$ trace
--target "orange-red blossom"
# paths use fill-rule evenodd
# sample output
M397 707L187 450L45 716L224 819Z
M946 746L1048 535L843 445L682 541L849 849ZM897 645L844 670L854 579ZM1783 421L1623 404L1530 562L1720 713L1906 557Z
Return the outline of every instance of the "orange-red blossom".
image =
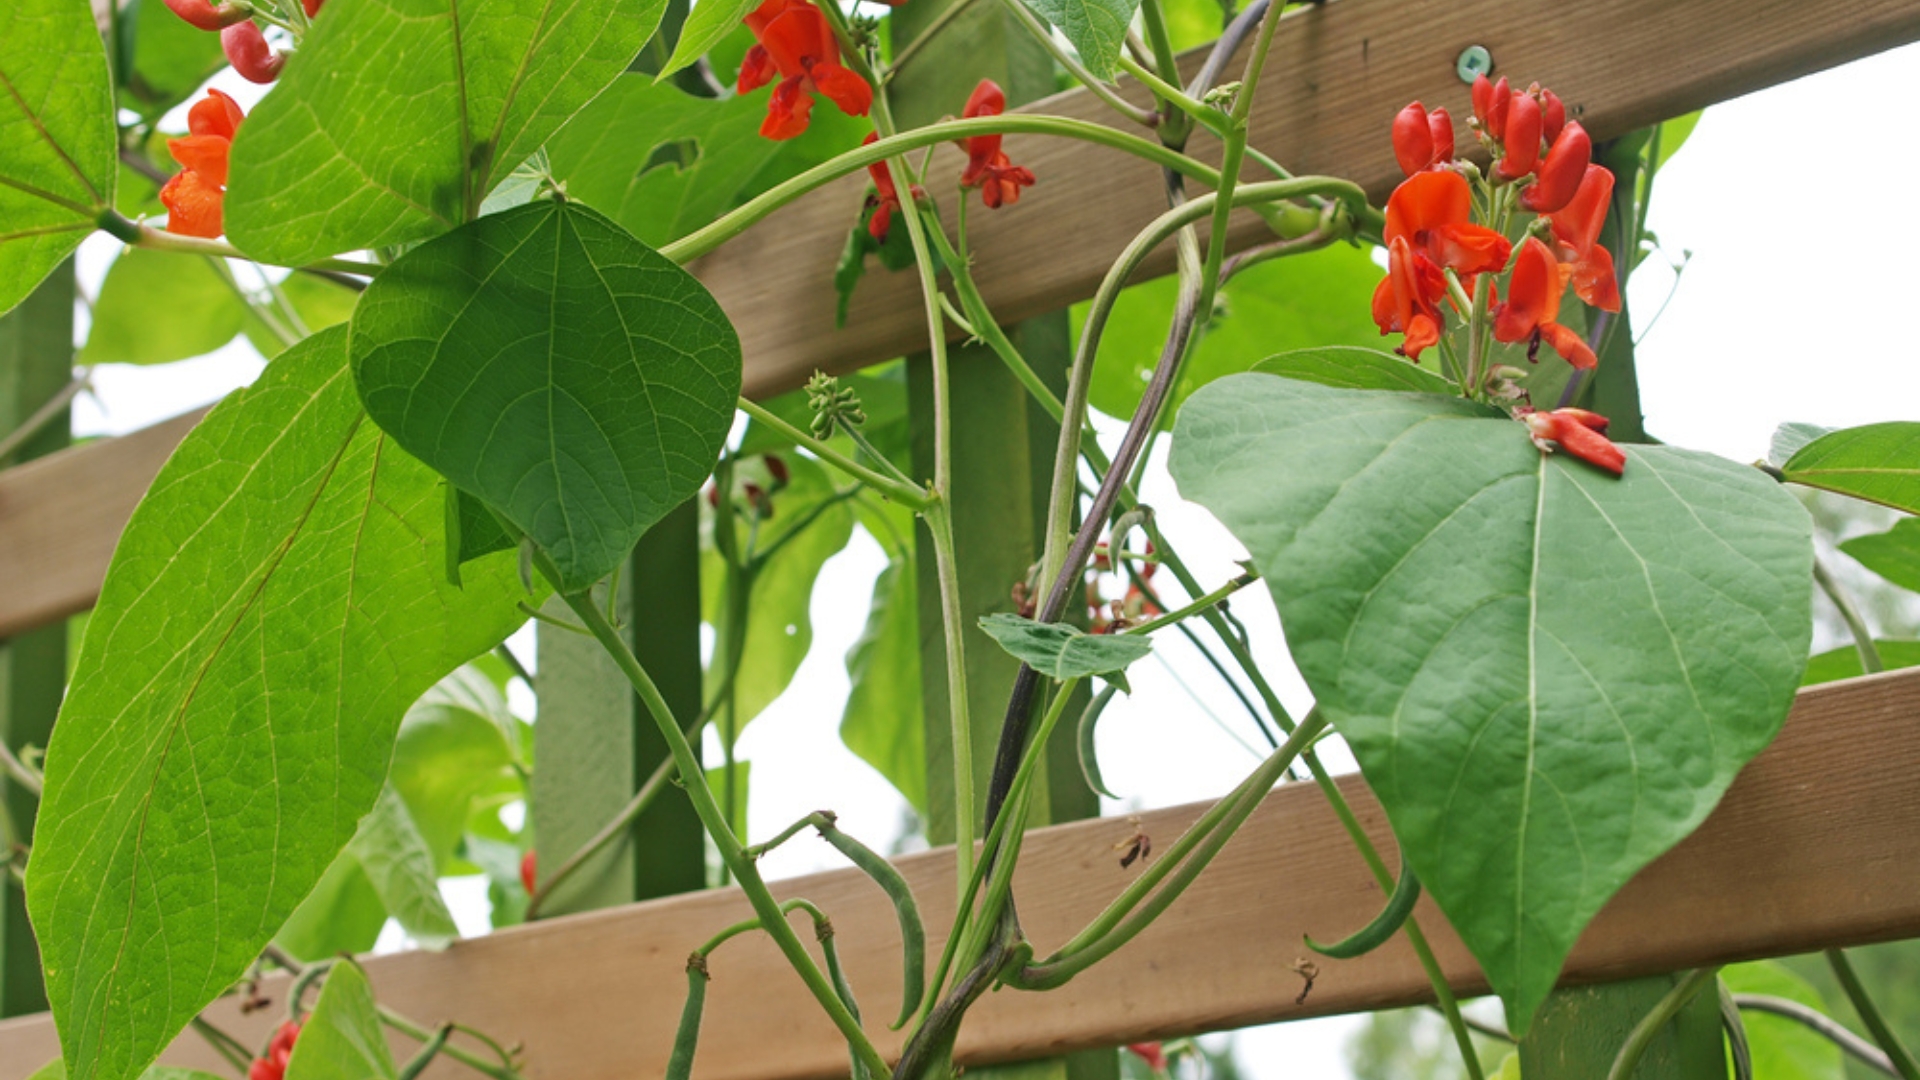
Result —
M1417 171L1399 186L1389 199L1383 236L1389 249L1389 274L1376 289L1372 304L1373 317L1382 334L1401 333L1406 337L1399 351L1411 359L1439 340L1445 322L1441 306L1448 292L1444 271L1449 269L1464 277L1503 270L1511 251L1511 243L1496 231L1470 222L1471 192L1466 179L1453 171Z
M168 210L167 232L205 238L217 238L223 231L223 207L231 142L245 115L236 101L220 90L208 89L207 96L189 110L189 135L168 141L169 152L183 169L163 186L158 196Z
M1579 408L1562 408L1548 412L1530 412L1519 416L1528 428L1536 444L1547 450L1546 441L1551 440L1570 455L1618 476L1623 475L1626 459L1623 451L1604 436L1609 423L1606 417Z
M255 1059L250 1066L247 1080L282 1080L301 1026L298 1021L287 1021L278 1028L270 1041L265 1057Z
M982 200L987 207L996 208L1017 202L1021 188L1033 185L1037 179L1028 168L1013 165L1001 147L1002 136L998 134L970 136L961 142L970 159L961 177L962 188L980 188ZM964 119L1000 115L1006 110L1005 92L991 79L983 79L968 98L963 114Z
M839 44L822 12L807 0L766 0L744 19L756 40L743 59L737 83L738 93L746 94L778 78L760 134L779 141L797 136L807 130L815 92L824 95L849 116L866 116L871 107L873 90L864 79L843 65Z

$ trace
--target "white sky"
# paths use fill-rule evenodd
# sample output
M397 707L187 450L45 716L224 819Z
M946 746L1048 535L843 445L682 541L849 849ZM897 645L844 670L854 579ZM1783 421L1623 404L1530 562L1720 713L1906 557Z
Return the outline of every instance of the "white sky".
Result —
M1914 334L1893 315L1916 303L1920 220L1903 206L1920 171L1920 151L1890 104L1909 100L1919 86L1920 47L1911 46L1712 108L1657 183L1649 223L1670 253L1694 252L1671 304L1643 339L1639 371L1649 428L1665 441L1748 461L1763 456L1773 427L1787 420L1842 426L1914 417L1920 382ZM748 728L740 754L753 762L751 832L763 836L820 807L823 789L848 830L881 847L898 836L902 804L883 780L839 746L836 725L847 688L842 658L862 630L868 592L883 558L873 541L861 535L822 571L812 609L816 645L786 694ZM1236 705L1173 634L1156 643L1198 695L1189 694L1157 659L1136 668L1134 700L1117 702L1102 722L1099 745L1108 786L1128 796L1108 813L1214 797L1242 777L1256 759L1206 715L1221 716L1242 740L1253 738ZM163 368L103 367L94 373L99 395L75 408L77 434L123 433L163 419L252 381L261 364L243 341L212 356ZM1238 1041L1249 1076L1347 1077L1342 1045L1359 1018L1337 1018L1248 1031ZM1178 504L1162 466L1150 477L1145 497L1210 588L1231 576L1238 546L1201 511ZM1279 656L1280 636L1270 601L1257 589L1234 603L1265 655ZM1664 302L1673 280L1655 255L1629 285L1633 311L1644 320ZM794 842L765 860L771 875L784 876L835 865L823 845ZM82 250L82 278L96 289L114 242L98 236ZM465 923L484 919L483 894L457 884L450 889ZM1281 682L1289 708L1303 708L1307 695L1291 672Z

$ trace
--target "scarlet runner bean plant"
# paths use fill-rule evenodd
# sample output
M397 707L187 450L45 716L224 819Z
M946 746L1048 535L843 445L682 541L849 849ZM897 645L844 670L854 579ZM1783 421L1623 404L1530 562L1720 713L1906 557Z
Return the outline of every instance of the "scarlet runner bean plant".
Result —
M999 1L1133 129L1007 109L1004 89L986 79L936 123L898 126L889 82L923 43L889 40L888 23L805 0L712 0L669 22L663 0L579 0L529 14L516 0L166 3L269 94L247 114L217 89L195 98L167 166L142 156L161 108L121 128L115 106L141 75L68 0L21 0L0 14L0 73L16 91L0 107L0 309L12 307L95 229L188 266L237 259L296 272L264 297L235 289L284 352L188 435L130 521L92 617L44 770L44 801L25 880L68 1077L131 1080L190 1026L253 1078L412 1077L440 1052L501 1080L524 1064L483 1032L422 1026L380 1008L352 962L292 956L275 938L342 865L391 886L397 859L374 857L370 834L437 865L394 756L423 709L458 691L460 665L495 648L551 595L570 613L542 620L595 638L630 682L672 754L623 815L576 853L467 837L462 852L539 906L654 798L689 799L754 918L690 945L689 996L668 1075L690 1070L716 949L741 932L769 935L846 1041L855 1076L945 1076L966 1011L992 987L1040 993L1074 979L1161 916L1296 763L1322 787L1382 883L1385 911L1361 932L1320 948L1331 965L1405 933L1477 1074L1464 1023L1410 909L1422 889L1435 899L1524 1034L1584 925L1629 877L1689 833L1781 726L1806 660L1814 563L1808 520L1782 479L1915 509L1905 488L1858 480L1848 463L1885 460L1906 429L1827 434L1763 470L1629 436L1616 443L1587 395L1632 353L1612 334L1623 275L1639 257L1647 157L1601 152L1552 91L1478 79L1463 133L1447 109L1410 104L1379 127L1406 176L1379 211L1351 181L1290 173L1248 138L1280 12L1257 3L1223 29L1226 43L1193 83L1175 67L1159 0L1119 4L1154 43L1137 58L1112 28L1018 0ZM959 913L930 964L917 898L888 863L822 813L757 844L742 834L734 739L758 707L754 604L853 514L903 551L918 516L937 575L950 713ZM1107 684L1078 718L1087 782L1100 788L1092 725L1159 633L1202 626L1261 699L1247 702L1272 752L1182 837L1135 843L1138 876L1069 941L1034 941L1020 927L1011 885L1045 747L1089 679ZM791 202L854 175L870 192L849 204L840 288L854 290L869 253L922 285L933 398L931 476L915 470L859 392L885 383L817 376L802 399L742 399L742 340L688 265ZM967 213L1025 214L1051 178L1021 159L1043 138L1155 164L1168 206L1122 251L1084 313L1064 393L1051 389L997 320L974 277ZM981 627L1019 669L1008 701L969 700L954 532L948 344L956 329L983 341L1060 426L1043 557ZM707 705L675 713L610 614L611 581L643 535L704 489L719 604ZM1393 353L1344 341L1282 351L1189 386L1222 290L1282 258L1366 244L1385 249L1385 274L1350 314L1396 340ZM829 911L770 893L756 860L807 829L822 836L893 899L903 944L902 1050L884 1054L838 963ZM1179 250L1176 300L1121 442L1109 452L1087 423L1102 336L1139 296L1122 291L1154 250ZM1170 424L1174 479L1243 543L1251 559L1210 591L1136 495L1145 447ZM1316 706L1290 716L1224 602L1264 581ZM298 975L271 1045L250 1050L198 1014L270 966ZM1396 878L1357 824L1315 751L1329 731L1344 737L1390 817L1403 859ZM288 294L311 280L352 291L342 325L311 326ZM974 792L970 711L1005 710L988 788ZM122 154L164 179L155 204L130 208L117 198ZM1248 252L1227 251L1231 210L1255 209L1275 234ZM422 1053L401 1066L386 1057L383 1024L418 1038ZM708 723L719 730L725 764L710 775L694 747ZM1184 149L1197 126L1224 143L1220 168ZM1107 84L1120 69L1154 91L1146 111ZM1252 39L1237 83L1216 85L1236 43ZM501 765L526 773L508 717ZM787 923L795 910L815 920L813 949ZM408 931L431 938L434 914L413 912Z

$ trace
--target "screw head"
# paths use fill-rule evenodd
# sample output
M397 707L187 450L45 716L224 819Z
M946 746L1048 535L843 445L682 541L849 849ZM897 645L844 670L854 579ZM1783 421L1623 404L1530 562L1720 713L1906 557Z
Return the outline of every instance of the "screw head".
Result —
M1489 74L1493 66L1493 59L1489 50L1483 46L1475 44L1463 49L1456 59L1456 75L1463 83L1472 84L1478 76Z

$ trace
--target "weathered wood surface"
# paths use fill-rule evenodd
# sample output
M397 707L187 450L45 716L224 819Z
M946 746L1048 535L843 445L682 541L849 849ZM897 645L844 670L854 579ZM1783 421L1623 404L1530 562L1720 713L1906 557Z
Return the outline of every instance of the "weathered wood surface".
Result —
M1567 965L1568 982L1608 981L1688 967L1920 935L1920 791L1910 764L1920 758L1920 670L1875 676L1803 691L1783 735L1740 778L1698 833L1636 877L1594 921ZM1339 937L1370 919L1384 900L1318 791L1307 785L1277 789L1193 887L1147 933L1061 990L1037 995L1003 990L984 999L961 1032L960 1055L967 1062L1030 1058L1068 1050L1294 1018L1412 1004L1428 998L1428 986L1403 938L1353 962L1316 958L1322 974L1303 1004L1291 964L1305 953L1301 936ZM533 1080L624 1080L661 1074L680 1009L685 955L714 931L751 914L739 892L730 890L689 895L514 928L434 954L410 953L370 961L372 980L385 1001L421 1021L456 1018L526 1047ZM783 960L763 938L742 938L717 952L695 1075L707 1080L798 1080L846 1075L844 1047ZM1114 844L1134 828L1126 819L1103 819L1037 830L1026 839L1017 887L1023 924L1043 952L1075 932L1138 872L1120 869ZM868 880L849 870L777 883L776 893L811 897L828 911L871 1029L891 1053L899 1041L882 1030L899 1003L898 939L891 908ZM43 1017L0 1022L0 1080L20 1080L55 1053L53 1026ZM948 924L955 895L950 850L900 859L932 928ZM1475 994L1486 988L1477 968L1425 900L1419 916L1456 991ZM1163 849L1202 808L1187 806L1142 815L1144 827ZM1362 821L1391 850L1379 806L1352 776L1343 781ZM221 1006L217 1018L252 1037L263 1035L268 1021ZM181 1063L212 1064L205 1046L189 1035L166 1058Z
M1598 139L1919 39L1920 5L1912 0L1868 0L1839 7L1788 0L1608 0L1593 3L1516 5L1500 0L1338 0L1291 14L1279 33L1253 114L1255 143L1298 172L1348 176L1382 197L1398 177L1386 133L1395 110L1415 97L1464 112L1465 90L1454 74L1455 57L1469 43L1489 48L1499 73L1554 86ZM865 183L863 174L798 201L694 266L738 326L746 350L746 391L757 398L796 387L816 368L846 371L924 346L925 330L914 275L872 273L861 283L846 330L834 330L831 273ZM970 215L978 280L999 317L1011 323L1089 296L1123 244L1164 207L1155 167L1117 152L1077 142L1016 136L1007 138L1009 154L1040 177L1015 207ZM118 530L185 426L174 420L125 441L77 450L40 465L33 476L0 476L0 638L83 609L93 602ZM1039 103L1030 110L1123 124L1091 96L1076 90ZM1235 225L1234 246L1256 242L1262 226L1250 215ZM1172 254L1164 249L1148 270L1169 270ZM944 148L940 159L959 171L958 153ZM1194 138L1197 153L1208 149L1204 132Z

